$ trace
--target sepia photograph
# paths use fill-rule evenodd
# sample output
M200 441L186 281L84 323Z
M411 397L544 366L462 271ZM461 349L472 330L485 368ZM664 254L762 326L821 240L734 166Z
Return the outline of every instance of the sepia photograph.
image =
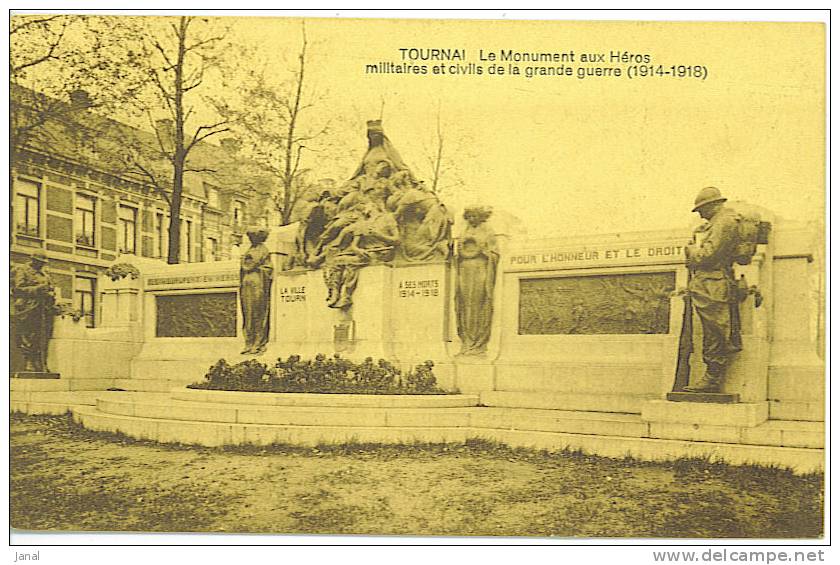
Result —
M169 11L157 13L12 11L9 16L9 507L11 544L62 544L90 534L200 534L216 545L242 533L277 544L376 539L439 543L590 541L826 543L826 130L827 16L818 10L795 22L754 18L628 19L502 14ZM12 561L40 560L45 550L21 546ZM782 561L821 562L802 546Z

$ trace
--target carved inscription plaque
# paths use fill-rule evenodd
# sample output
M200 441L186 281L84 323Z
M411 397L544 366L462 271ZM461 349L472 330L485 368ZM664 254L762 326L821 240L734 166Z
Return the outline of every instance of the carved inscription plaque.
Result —
M237 294L233 292L219 293L190 294L182 295L160 295L156 297L156 337L235 337L237 325Z
M669 297L675 286L675 272L665 272L520 279L519 319L519 335L573 334L664 334L669 332L670 302Z

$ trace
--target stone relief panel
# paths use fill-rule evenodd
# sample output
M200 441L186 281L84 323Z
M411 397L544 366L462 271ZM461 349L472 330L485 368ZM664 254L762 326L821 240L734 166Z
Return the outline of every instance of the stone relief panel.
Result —
M156 337L235 337L237 333L237 293L233 292L219 293L191 294L181 295L160 295L156 297Z
M657 273L630 273L611 275L595 275L524 279L520 279L519 316L518 334L523 335L580 334L665 334L669 332L670 305L669 297L675 288L675 272L661 272Z

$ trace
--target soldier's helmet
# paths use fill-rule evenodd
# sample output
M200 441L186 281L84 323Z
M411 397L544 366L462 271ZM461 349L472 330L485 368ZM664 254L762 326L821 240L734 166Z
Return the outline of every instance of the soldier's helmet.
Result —
M48 259L46 254L42 251L37 251L32 254L31 259L32 261L36 261L44 264L48 262Z
M723 202L727 200L716 187L710 186L711 187L706 187L700 190L695 200L695 204L692 210L695 212L704 205L716 202Z

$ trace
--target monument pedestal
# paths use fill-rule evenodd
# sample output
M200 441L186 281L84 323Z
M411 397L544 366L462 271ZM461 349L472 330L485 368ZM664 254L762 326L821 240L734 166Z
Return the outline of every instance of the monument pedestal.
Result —
M769 402L739 403L724 403L713 401L685 401L686 396L681 396L681 401L661 400L649 400L642 405L641 418L648 426L648 437L658 439L737 444L743 443L745 437L755 437L756 428L767 421L769 413ZM672 393L670 394L701 396L695 393Z
M727 393L695 392L682 391L680 392L673 392L667 393L666 398L668 401L677 402L712 403L723 404L729 404L738 403L740 398L738 394Z
M495 389L495 365L489 360L483 356L456 356L454 364L455 370L455 378L454 387L463 394L475 394L487 391L491 391Z
M17 371L11 373L11 378L28 379L60 379L60 374L55 372L31 371Z
M681 401L674 402L669 400L651 400L644 403L642 407L641 416L642 420L653 423L662 423L686 425L727 426L740 427L754 427L763 423L768 419L769 409L769 402L737 403L703 402L695 401L691 402ZM675 394L699 396L695 393L669 393Z

